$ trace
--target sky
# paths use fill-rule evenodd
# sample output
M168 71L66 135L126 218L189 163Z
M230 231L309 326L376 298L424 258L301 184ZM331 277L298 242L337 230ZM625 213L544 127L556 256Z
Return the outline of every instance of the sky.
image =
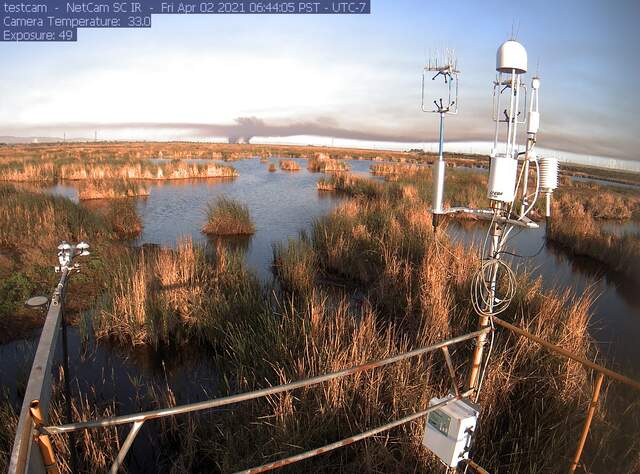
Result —
M372 0L372 14L359 16L155 15L151 29L79 30L77 43L0 43L0 136L43 136L92 137L95 129L103 139L210 139L216 136L256 136L284 141L290 136L302 136L311 143L317 137L410 143L434 141L437 137L437 115L420 113L421 71L431 51L447 48L456 50L460 75L460 115L446 119L446 140L479 142L492 140L491 108L496 48L514 33L529 53L528 83L536 71L541 77L540 107L542 115L539 144L545 148L581 154L639 160L640 130L634 117L640 105L636 84L640 71L636 25L640 12L640 2L579 0L510 2L486 1Z

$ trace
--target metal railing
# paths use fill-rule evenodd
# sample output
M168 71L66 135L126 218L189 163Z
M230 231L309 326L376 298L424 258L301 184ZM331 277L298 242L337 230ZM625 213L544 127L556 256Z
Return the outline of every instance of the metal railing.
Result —
M457 395L444 402L402 419L333 444L274 463L268 469L263 466L247 472L261 472L277 467L280 463L289 464L353 443L426 415L431 411L461 398L471 393L460 394L448 351L449 346L473 339L480 335L490 332L490 327L445 340L441 342L384 359L310 378L285 384L181 406L161 409L97 420L53 426L40 425L36 427L38 434L51 435L65 434L87 429L105 428L127 424L133 424L111 468L112 473L117 472L141 427L148 420L207 410L246 401L273 395L326 382L376 368L384 366L439 350L443 351L445 359L450 367L453 389Z
M128 424L132 426L111 468L112 473L117 473L144 422L154 419L207 410L277 394L330 381L436 351L441 349L451 378L454 396L426 409L339 441L292 456L243 471L249 473L265 472L343 447L428 415L432 411L473 394L475 389L460 392L448 349L449 346L477 338L492 331L490 326L434 344L390 357L330 373L280 385L191 404L96 420L58 425L48 425L48 409L51 393L51 370L62 318L64 290L71 267L63 267L60 281L54 292L35 356L23 402L9 468L10 473L37 473L58 472L49 436L68 434L83 430L111 427ZM573 474L579 464L583 448L586 442L604 378L608 377L640 391L639 382L579 356L540 338L523 329L494 316L493 323L530 340L550 351L577 362L595 371L598 375L580 439L568 472Z
M61 277L52 297L37 348L24 397L9 465L9 472L20 474L25 472L34 473L44 473L50 471L44 461L40 450L42 446L34 435L35 422L32 413L32 403L37 400L39 409L46 421L51 393L51 380L52 368L55 350L61 325L64 289L69 275L70 268L62 268Z

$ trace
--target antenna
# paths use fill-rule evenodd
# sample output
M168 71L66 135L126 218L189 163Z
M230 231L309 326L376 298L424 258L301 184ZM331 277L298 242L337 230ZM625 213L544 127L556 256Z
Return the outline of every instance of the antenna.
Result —
M454 50L445 49L440 59L437 51L432 56L431 52L427 65L423 68L422 79L422 94L421 111L431 113L438 113L440 118L439 135L439 147L438 158L434 165L434 177L432 199L432 209L434 230L438 227L441 217L445 212L443 205L445 166L444 153L444 119L447 114L458 114L459 71L457 65L457 60ZM440 83L440 89L435 91L435 97L433 101L434 107L430 108L425 107L425 88L428 76L431 76L431 81Z

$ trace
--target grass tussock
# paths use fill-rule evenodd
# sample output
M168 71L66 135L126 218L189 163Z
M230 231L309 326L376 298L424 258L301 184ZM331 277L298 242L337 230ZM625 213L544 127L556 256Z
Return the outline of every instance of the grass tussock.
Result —
M640 218L640 198L636 190L619 188L591 183L575 182L561 188L553 194L554 212L560 215L570 217L587 215L594 219L603 219L624 220Z
M279 164L281 169L285 171L299 171L301 168L297 161L291 160L280 160Z
M318 190L325 191L334 191L354 196L368 197L372 198L380 195L385 192L385 187L380 183L364 178L347 174L339 174L319 179L317 185Z
M401 176L409 176L415 174L420 171L423 167L416 164L409 164L381 163L379 164L375 164L370 166L370 171L372 175L377 176L390 176L394 177Z
M275 164L274 163L270 163L268 169L269 172L276 172L277 170L277 168Z
M350 165L344 161L334 159L325 154L318 154L318 156L309 158L307 162L307 169L312 172L346 172L350 171Z
M118 162L106 164L93 164L77 163L61 165L59 178L69 180L98 180L113 179L136 180L170 180L204 178L212 178L233 177L237 176L237 172L233 167L219 165L215 163L202 164L188 163L177 160L165 163L135 162Z
M149 195L149 191L147 186L134 184L129 181L120 180L114 181L90 181L80 187L79 194L79 200L118 199L136 197L145 197Z
M135 203L130 201L117 201L110 204L106 209L105 215L115 234L121 239L127 240L137 238L142 233L143 227L142 221L136 210Z
M568 210L557 212L553 212L547 228L547 239L561 245L577 256L584 256L598 261L640 283L640 239L635 235L630 234L618 235L607 232L582 206L573 206ZM554 203L554 211L565 203L561 202Z
M250 235L255 233L255 226L252 222L249 209L247 205L226 197L220 197L208 205L207 216L207 221L201 230L208 235Z

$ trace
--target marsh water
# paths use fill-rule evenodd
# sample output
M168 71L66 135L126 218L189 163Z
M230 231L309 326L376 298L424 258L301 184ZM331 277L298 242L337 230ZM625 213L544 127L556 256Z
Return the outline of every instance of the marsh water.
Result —
M335 194L316 191L316 183L322 174L306 171L306 160L299 160L301 170L297 172L268 172L269 162L277 163L277 158L263 164L256 158L232 163L239 173L238 178L156 182L149 184L149 197L137 199L136 204L144 226L143 234L132 245L153 244L174 246L179 238L186 235L202 243L210 242L200 230L205 221L207 204L217 196L225 195L248 204L257 232L249 238L237 239L227 242L243 249L247 265L264 281L271 280L272 243L298 236L299 231L309 229L313 219L330 211L342 199ZM608 365L636 378L640 375L640 292L623 277L587 259L577 258L544 241L545 230L543 223L539 229L516 233L510 244L512 252L530 258L513 258L514 266L528 269L534 278L541 277L544 288L561 291L568 289L578 295L590 290L596 296L589 329ZM140 393L153 384L172 387L178 403L208 399L216 389L216 368L195 350L181 347L179 351L167 347L161 351L133 350L92 341L82 341L78 328L68 328L69 356L73 392L86 392L95 387L96 398L103 400L117 400L119 413L135 412ZM21 400L40 331L35 331L31 337L0 346L0 387L16 405ZM486 231L486 225L451 222L447 229L450 237L466 244L481 243ZM638 223L606 223L606 229L613 233L639 234ZM77 200L77 189L71 185L59 184L47 190ZM368 174L371 161L350 161L353 173ZM149 452L139 456L134 452L140 471L149 468Z

